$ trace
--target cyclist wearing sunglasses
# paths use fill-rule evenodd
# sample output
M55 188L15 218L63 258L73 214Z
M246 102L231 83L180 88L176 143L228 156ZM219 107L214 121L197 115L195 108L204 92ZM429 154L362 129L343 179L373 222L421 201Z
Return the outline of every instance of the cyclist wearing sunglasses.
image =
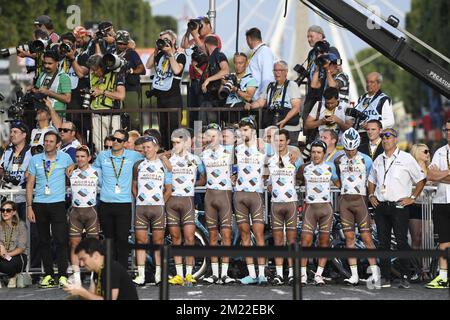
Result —
M70 258L76 284L81 285L80 269L78 257L75 253L75 249L81 240L84 229L88 237L94 237L98 238L98 218L96 208L97 189L99 185L99 172L89 164L91 160L90 150L86 145L80 146L76 150L76 160L77 168L67 175L70 181L72 204L69 213L69 226Z
M373 164L369 179L368 189L369 199L375 209L375 220L378 233L379 245L379 249L390 250L392 229L394 230L398 250L409 249L407 236L408 230L409 210L409 206L413 204L422 191L425 185L426 177L417 162L410 154L398 149L397 144L398 133L393 129L384 129L381 135L384 153L376 158ZM381 283L381 287L391 287L391 282L390 261L386 259L381 259L380 265L382 278ZM401 279L399 285L400 288L409 288L409 259L400 259L400 265ZM412 190L413 184L417 184L413 193Z
M220 127L216 124L210 124L205 133L206 139L209 143L201 155L201 159L205 166L207 179L206 188L207 189L204 202L207 225L209 233L210 246L217 246L218 242L218 233L220 229L222 240L222 245L227 246L231 246L232 234L232 207L231 203L232 193L232 184L231 177L233 161L233 155L228 153L220 143L221 139ZM212 275L203 279L206 283L221 283L226 284L236 281L228 276L229 257L222 257L222 268L221 277L219 280L219 265L217 257L211 257Z
M128 234L131 224L132 200L131 190L133 171L133 167L136 162L143 159L142 155L132 150L126 150L124 146L128 138L128 133L124 130L116 130L111 138L113 142L112 149L103 151L98 154L93 166L101 170L101 184L99 214L101 229L104 231L105 237L114 239L115 244L113 254L114 259L127 268L128 264L129 251L128 244Z
M242 241L243 246L251 246L250 229L250 224L255 237L258 246L265 246L264 233L264 228L265 224L263 206L264 178L265 168L267 161L263 146L258 146L256 121L250 117L244 117L239 123L239 130L242 136L244 143L236 146L237 179L235 185L234 201L235 215ZM259 274L257 278L253 257L248 257L246 260L249 275L239 281L243 284L267 284L267 279L265 276L265 258L261 257L257 258Z
M172 195L166 205L167 217L167 224L173 245L182 245L181 228L186 245L195 245L195 207L194 203L195 187L206 183L205 168L199 157L190 152L191 140L189 132L185 129L176 129L172 134L171 138L173 147L172 154L170 161L172 168ZM186 257L186 276L184 279L183 270L182 257L176 256L174 258L177 275L168 281L175 285L191 285L197 282L192 275L194 261L194 257Z
M438 183L438 188L435 196L433 199L433 219L435 230L439 237L439 250L448 250L450 247L450 186L450 120L447 120L443 132L447 144L436 151L433 157L431 165L428 172L428 179ZM439 275L429 283L428 283L426 287L432 289L449 288L448 271L448 261L443 258L440 258L439 263L440 268Z
M76 150L81 144L76 138L76 132L77 130L73 122L68 121L64 121L61 126L58 130L61 136L62 144L60 150L70 155L73 161L75 162L76 160Z
M313 243L313 237L318 224L319 227L319 247L328 248L330 244L330 234L333 222L333 209L331 203L331 183L337 184L338 179L334 164L325 161L325 153L327 149L326 143L321 140L316 140L311 145L311 162L302 166L300 170L300 180L305 183L306 189L305 199L306 205L306 210L303 219L301 238L301 243L302 247L311 247ZM322 286L325 284L322 274L328 258L319 258L318 265L314 280L315 285ZM307 276L306 271L308 259L301 259L301 281L302 285L307 285Z
M339 211L346 240L346 246L349 248L355 248L355 222L357 223L360 234L366 248L373 249L375 248L372 238L371 231L371 225L366 200L366 189L368 176L372 167L372 161L370 157L358 151L360 143L360 135L354 128L350 128L343 133L342 140L345 152L334 161L338 178L337 184L341 191L341 195L339 199ZM350 285L357 285L359 281L357 262L357 258L350 258L349 263L352 275L343 281ZM380 278L375 258L368 258L372 274L371 282L377 283Z
M268 161L268 166L270 175L268 183L268 189L272 194L271 220L274 242L275 246L281 246L285 245L284 237L286 239L287 244L294 244L297 240L297 207L298 201L297 192L295 188L296 182L296 175L298 170L302 164L301 158L298 158L296 162L292 164L290 159L290 151L288 147L289 142L289 132L282 128L273 138L275 142L274 147L274 154ZM276 270L276 275L273 281L274 285L281 285L284 283L283 266L283 258L275 258ZM289 272L288 276L287 283L293 284L293 259L288 259ZM284 227L286 230L286 238L284 235Z
M151 226L152 234L152 244L161 246L164 242L165 226L166 222L165 205L171 196L172 190L172 174L170 170L158 156L157 152L159 148L159 141L155 138L151 136L147 136L144 145L145 159L139 161L134 164L132 189L133 195L136 199L135 234L137 244L148 244L148 230ZM133 281L136 285L141 285L145 284L145 267L146 255L145 250L136 250L136 256L138 271L138 275ZM161 269L160 252L155 250L154 254L156 267L155 278L155 283L158 284L161 280Z

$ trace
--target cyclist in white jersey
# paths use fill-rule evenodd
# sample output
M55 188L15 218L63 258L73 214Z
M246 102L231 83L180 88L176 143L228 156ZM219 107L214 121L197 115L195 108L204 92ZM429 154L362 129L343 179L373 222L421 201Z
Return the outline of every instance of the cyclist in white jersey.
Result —
M177 129L172 133L171 138L173 147L170 161L172 168L172 195L166 205L167 219L167 224L173 245L182 245L181 227L183 230L183 237L186 245L195 245L195 214L194 197L196 185L204 185L206 181L205 173L205 169L199 157L190 152L191 140L189 132L185 129ZM183 270L182 257L174 256L175 266L177 274L173 278L169 280L169 284L180 285L191 285L197 282L192 275L194 263L194 256L186 257L186 278L183 277ZM199 172L200 178L196 179Z
M303 219L301 239L301 243L302 247L310 247L313 242L313 235L319 223L319 247L329 248L330 242L330 233L332 228L333 216L333 210L331 204L331 183L337 181L336 171L333 163L325 162L324 160L327 147L326 143L320 140L316 140L311 145L311 162L302 166L300 170L300 180L304 182L306 187L305 201L307 205ZM325 284L322 276L323 270L326 264L327 258L320 258L318 264L314 279L315 284L320 286ZM308 259L301 259L301 281L302 285L306 285L307 281L306 268Z
M76 150L75 157L76 155L77 167L74 171L67 170L67 175L70 181L72 200L72 205L69 211L69 228L70 250L70 256L75 283L81 286L80 270L78 257L75 253L75 249L81 241L83 230L86 232L86 236L98 238L99 224L97 213L95 208L96 204L97 190L100 182L99 177L99 169L92 167L89 163L91 160L90 149L86 146L79 146Z
M303 163L299 156L294 164L290 162L291 156L291 152L288 146L290 142L289 137L289 131L282 129L273 136L275 143L274 154L268 161L268 166L270 175L269 184L269 190L272 196L271 200L272 204L271 209L271 220L274 243L277 247L285 245L284 236L284 229L286 229L286 236L287 244L294 244L297 240L297 209L298 201L297 192L295 188L296 177L297 171ZM276 270L276 275L273 280L273 285L281 285L284 283L283 264L283 258L275 258ZM287 282L289 285L293 284L293 259L288 259L289 272Z
M235 186L234 203L235 215L242 241L243 246L251 246L250 229L250 224L258 246L265 246L264 231L264 204L263 200L264 184L264 174L267 161L263 144L258 145L258 141L256 133L256 123L252 117L244 117L239 123L239 131L245 143L236 146L237 177ZM248 257L246 260L249 275L239 280L243 284L267 284L267 279L265 276L265 257L258 257L258 270L259 275L257 278L253 257Z
M136 199L136 206L135 229L136 243L145 245L148 241L148 229L151 224L152 232L152 243L155 245L162 245L164 241L165 226L166 220L164 207L171 195L172 191L172 174L170 170L158 156L157 152L159 148L159 142L154 136L147 136L144 143L145 159L135 163L133 170L133 176L132 191L133 195ZM146 257L145 250L136 250L136 257L138 269L138 276L132 281L138 285L145 285L145 263ZM161 280L160 255L160 251L155 251L154 254L156 269L155 276L155 283L158 284Z
M337 184L341 190L341 194L339 200L339 211L346 241L346 248L355 248L355 221L358 225L358 228L366 248L371 249L375 248L372 238L370 219L368 211L366 199L367 191L367 181L372 165L372 161L370 157L358 151L360 143L360 134L353 128L349 128L343 133L342 140L345 152L344 154L335 159L334 163L339 180ZM350 278L343 280L350 285L357 285L359 281L357 262L357 258L350 258L348 259L352 275ZM369 258L370 267L372 272L371 281L376 282L379 280L379 274L375 258Z
M220 228L222 246L231 246L232 234L232 208L231 204L232 190L232 185L231 176L233 161L233 155L228 153L220 143L221 139L220 127L214 124L217 129L215 129L211 123L208 130L205 133L206 139L209 143L201 155L201 159L206 169L207 179L206 187L207 189L204 203L205 209L206 221L209 233L210 246L217 246L218 242L218 233ZM226 284L236 281L228 276L229 257L222 257L222 265L221 276L219 279L219 266L217 257L211 257L212 275L203 279L206 283L219 283Z

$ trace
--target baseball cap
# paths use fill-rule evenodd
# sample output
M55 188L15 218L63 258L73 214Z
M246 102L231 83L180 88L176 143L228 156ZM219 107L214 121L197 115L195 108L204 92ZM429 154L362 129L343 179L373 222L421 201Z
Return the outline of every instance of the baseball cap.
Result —
M106 30L112 27L113 25L112 23L108 21L104 21L104 22L99 23L98 28L98 30Z
M325 35L323 30L322 27L321 27L317 25L313 25L308 28L308 32L314 32L322 34L325 39Z
M22 121L18 120L11 123L11 129L16 128L20 130L24 133L28 134L29 133L29 129L27 125Z
M34 24L48 24L52 22L50 17L47 15L43 15L39 16L35 19Z

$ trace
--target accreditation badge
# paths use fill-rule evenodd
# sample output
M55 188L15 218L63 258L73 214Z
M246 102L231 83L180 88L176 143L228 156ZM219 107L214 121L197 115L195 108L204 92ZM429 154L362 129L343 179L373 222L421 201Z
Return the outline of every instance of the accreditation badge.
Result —
M120 186L117 184L115 186L115 192L116 194L120 194L121 192Z
M385 195L386 191L386 186L384 185L383 184L380 191L382 195Z
M51 191L48 185L47 186L46 184L45 189L44 191L45 195L50 195L51 193Z

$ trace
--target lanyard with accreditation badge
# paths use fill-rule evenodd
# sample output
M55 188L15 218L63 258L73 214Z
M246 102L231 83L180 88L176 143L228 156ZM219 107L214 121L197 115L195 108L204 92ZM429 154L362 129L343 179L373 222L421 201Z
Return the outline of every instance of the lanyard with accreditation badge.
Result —
M393 160L387 169L386 171L386 160L383 156L383 159L384 175L383 182L381 190L381 194L383 194L383 196L386 192L386 187L385 183L387 174L392 166L395 162L396 161L396 157L394 154L394 158Z
M116 168L116 167L112 157L110 157L110 158L113 168L116 179L115 192L117 194L119 194L121 191L119 184L119 178L121 174L123 167L125 159L126 158L122 157L121 163L118 174Z
M52 162L50 166L49 164L49 168L47 171L47 167L46 162L43 158L42 163L43 161L43 167L46 180L46 184L44 194L46 195L50 195L51 193L51 191L49 185L49 178L51 175L53 171L56 164L56 161ZM50 162L49 160L48 162Z

